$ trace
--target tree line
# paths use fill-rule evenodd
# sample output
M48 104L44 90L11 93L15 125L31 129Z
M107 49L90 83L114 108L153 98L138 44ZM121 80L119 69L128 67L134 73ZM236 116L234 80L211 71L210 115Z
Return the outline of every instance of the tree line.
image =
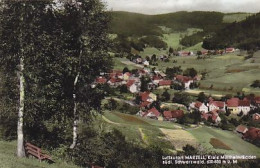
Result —
M93 112L100 112L100 107L103 96L103 92L98 88L91 88L90 84L94 81L95 77L101 72L107 71L111 66L111 60L107 52L108 44L107 35L108 23L109 19L107 15L104 11L104 5L98 0L79 0L75 1L63 1L59 2L47 1L2 1L1 6L0 23L1 21L0 36L1 91L0 128L4 139L12 139L17 138L17 157L25 157L23 142L28 141L48 147L59 147L60 144L71 144L70 147L74 148L77 142L78 136L78 127L79 123L90 121Z

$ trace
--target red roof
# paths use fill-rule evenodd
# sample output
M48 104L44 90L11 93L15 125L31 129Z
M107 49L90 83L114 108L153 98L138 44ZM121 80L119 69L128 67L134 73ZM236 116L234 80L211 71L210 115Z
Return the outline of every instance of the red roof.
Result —
M190 55L190 52L184 51L178 52L182 55Z
M228 100L227 101L227 107L238 107L239 103L239 99L237 98L232 98Z
M150 104L152 104L150 102L146 101L145 101L141 103L140 106L141 107L146 107Z
M244 125L239 125L236 129L237 132L241 133L245 133L247 131L247 127L243 126Z
M128 87L132 86L135 82L135 80L128 80L127 85L126 83L127 87Z
M160 115L160 113L154 106L152 109L148 110L148 113L152 113L157 117L161 116Z
M184 116L184 112L181 110L175 110L173 111L172 112L172 118L180 118Z
M211 116L213 121L215 122L218 116L218 114L217 116L214 112Z
M161 80L163 81L159 81L159 86L168 86L172 84L172 81L170 80Z
M201 112L201 118L206 119L204 120L208 120L208 119L210 116L215 123L217 118L218 118L218 114L213 112L209 112L207 113L203 112L202 114Z
M143 102L147 100L149 96L150 92L143 92L138 94L140 95Z
M172 111L164 111L163 113L164 117L168 119L175 118L179 118L183 117L184 113L182 110L176 110Z
M260 140L260 129L258 128L252 127L248 129L248 131L244 134L243 138L248 139L253 141L256 140Z
M202 112L201 117L202 118L206 120L208 120L209 116L212 116L208 113Z
M121 82L123 80L116 78L112 78L109 80L112 84L113 83Z
M170 111L164 111L163 113L164 117L168 119L172 118L172 112Z
M155 75L154 77L153 75L153 80L161 80L161 77L157 75Z
M227 51L231 52L235 50L234 48L226 48L226 52Z
M198 101L193 105L197 108L200 108L202 105L202 103Z
M250 106L250 102L245 100L239 100L239 104L237 105L242 106Z
M212 101L208 103L211 105L213 105L220 108L224 108L225 104L224 102L220 101Z
M179 75L177 75L176 78L178 81L185 83L187 83L187 82L192 80L192 78L187 76Z
M103 84L107 82L107 79L103 77L99 77L97 78L96 79L96 83Z

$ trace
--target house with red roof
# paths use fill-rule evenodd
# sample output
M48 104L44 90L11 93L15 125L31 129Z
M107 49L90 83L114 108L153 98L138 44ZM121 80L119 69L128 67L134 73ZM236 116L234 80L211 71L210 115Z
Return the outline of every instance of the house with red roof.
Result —
M243 125L240 125L236 127L236 132L243 134L245 134L248 130L248 128L247 127Z
M145 101L144 102L140 102L142 103L138 106L141 108L148 108L151 103L152 102Z
M98 84L105 84L107 81L108 80L104 77L98 77L97 79L96 77L95 83Z
M163 80L163 78L162 77L158 75L154 75L152 78L152 82L156 85L159 85L159 82Z
M235 52L235 48L226 48L225 51L226 53L230 53Z
M230 112L234 114L238 114L240 112L238 108L239 100L238 98L233 98L229 99L226 101L227 109L231 111Z
M252 141L259 142L260 142L260 129L258 128L252 127L251 126L245 134L244 133L243 139L245 139L252 142Z
M163 112L164 120L171 121L181 118L184 116L184 112L181 110L174 110L172 111L165 111Z
M161 82L160 80L158 85L160 86L157 88L161 89L166 88L170 88L170 87L172 83L172 81L170 80L161 80Z
M193 52L189 51L179 51L178 54L180 56L189 56L194 55Z
M130 78L132 74L129 72L127 72L123 74L123 79L126 81L130 79L128 78Z
M221 110L225 111L225 102L219 101L210 101L209 104L209 111L212 111L216 109L219 110Z
M208 50L203 50L201 51L202 55L207 55L208 54Z
M122 79L116 78L114 77L110 79L107 83L111 86L117 87L118 86L122 84Z
M186 89L190 89L190 84L194 82L194 81L191 77L180 75L176 75L174 79L177 80L177 81L182 83L183 85L184 83L184 88Z
M123 74L121 70L111 70L110 74L109 72L109 77L112 78L116 78L123 79Z
M250 102L246 100L239 100L238 103L238 111L241 112L242 110L243 114L243 115L247 115L249 112L251 108L250 107Z
M152 102L157 100L157 96L154 94L150 92L142 92L138 94L140 95L138 96L142 96L141 97L142 102L149 101L147 102Z
M230 113L236 114L240 114L238 113L243 112L243 115L247 115L248 113L251 109L251 105L249 100L247 99L241 100L237 98L230 98L232 99L228 99L227 102L227 109L228 109L232 112Z
M219 124L221 120L221 119L218 114L218 113L214 111L211 111L207 113L203 112L201 114L201 118L207 121L209 120L210 117L215 124Z
M142 117L150 118L153 119L157 119L158 121L158 119L161 115L161 113L154 107L150 109L145 113L144 114Z
M255 112L252 116L252 120L256 122L260 122L260 114L256 113Z
M206 112L207 113L209 111L208 106L205 105L205 104L198 101L196 102L192 102L190 105L190 109L195 109L201 112Z
M126 84L126 85L128 89L131 93L138 93L140 89L140 83L133 79L132 80L128 80Z

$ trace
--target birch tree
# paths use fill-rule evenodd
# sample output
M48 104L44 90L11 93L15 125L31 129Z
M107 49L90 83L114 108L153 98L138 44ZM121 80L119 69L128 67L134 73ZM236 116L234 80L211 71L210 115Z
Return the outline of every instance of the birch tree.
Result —
M28 75L27 66L29 64L33 64L32 59L36 59L39 55L37 52L37 45L35 45L35 39L40 32L41 27L39 23L42 22L42 16L44 15L47 3L45 2L35 3L28 1L4 1L1 5L2 9L1 14L1 28L0 37L1 42L0 46L1 58L1 64L4 70L5 75L11 75L15 72L17 73L18 83L19 93L18 91L19 98L17 106L18 110L17 133L17 157L25 157L24 146L24 119L25 107L26 93L25 89L26 85L26 81L25 76Z
M91 115L91 110L96 110L100 108L100 98L91 94L90 84L94 81L95 77L101 72L107 71L111 67L111 63L108 53L107 55L108 43L108 38L107 34L108 26L108 17L104 10L103 4L98 0L78 0L76 1L70 1L63 6L65 6L64 23L64 29L67 30L68 36L67 36L74 45L69 49L72 54L72 58L70 62L71 70L72 71L68 72L74 76L73 89L73 100L74 104L73 113L74 118L73 125L73 141L69 148L74 148L76 144L77 140L79 119L81 115L83 121L85 117L90 118L89 115Z

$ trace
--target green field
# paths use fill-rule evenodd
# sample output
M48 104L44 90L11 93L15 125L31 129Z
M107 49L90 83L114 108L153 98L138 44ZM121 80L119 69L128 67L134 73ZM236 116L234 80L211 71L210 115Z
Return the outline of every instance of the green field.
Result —
M227 94L231 93L235 94L238 92L243 90L246 93L254 93L259 95L260 89L256 89L250 88L250 86L254 80L260 79L260 63L256 62L252 63L245 61L243 56L237 56L237 53L234 53L221 56L213 56L204 60L202 59L198 60L196 56L182 57L171 57L169 62L158 61L158 66L156 66L156 69L164 71L167 67L180 66L184 70L192 67L196 69L200 73L204 71L208 73L205 80L200 81L200 90L205 90L203 91L213 92L213 94ZM255 55L253 59L258 60L259 55ZM214 86L210 91L209 88L212 84ZM177 60L177 63L172 63L173 60Z
M223 18L223 22L226 23L231 23L236 21L237 22L247 19L245 18L249 16L253 14L247 13L231 13L229 14L225 14Z
M54 161L57 162L53 164L49 164L44 162L40 162L36 159L32 158L24 158L20 159L15 156L16 148L16 141L8 142L4 141L0 141L0 168L62 168L78 168L78 167L71 164L67 164L63 161L61 161L56 158L54 158Z
M190 28L189 27L186 31L167 33L168 34L163 34L162 40L167 43L168 47L166 50L159 50L153 47L149 47L145 48L143 52L140 52L140 54L142 57L149 56L154 54L159 55L167 55L168 53L168 49L171 47L175 49L179 48L184 51L193 51L195 52L199 50L202 50L202 42L195 45L187 48L183 46L179 43L180 39L187 35L191 35L199 31L202 31L202 29ZM166 29L165 26L164 29Z
M188 130L192 135L198 139L203 147L210 151L214 150L215 151L222 153L231 154L252 155L257 155L255 156L260 157L260 152L259 148L254 145L243 140L236 133L215 128L212 128L204 126L196 129L190 130ZM231 148L233 150L216 149L210 144L210 140L211 138L215 138L221 141Z
M171 143L167 141L164 137L164 135L160 130L158 127L173 129L174 125L170 123L151 120L146 120L142 118L132 115L125 114L117 112L108 112L104 113L104 115L108 120L118 124L108 123L107 123L106 127L111 129L115 128L119 130L125 135L127 140L135 143L140 145L140 144L145 146L148 145L154 144L158 145L164 149L168 150L172 150L174 149L171 144ZM141 128L143 135L139 132Z
M220 129L207 127L208 126L202 126L198 128L188 128L187 130L183 130L181 126L177 124L169 122L155 120L142 118L136 116L123 114L116 112L106 112L104 115L107 119L118 124L109 124L108 126L112 128L116 128L120 130L126 136L128 140L145 145L144 141L140 133L139 128L142 129L146 139L148 143L152 143L161 144L162 148L168 149L172 147L169 146L169 142L165 141L163 137L165 136L160 130L160 128L165 128L171 130L180 130L191 133L202 147L207 151L212 151L229 154L248 154L255 155L260 158L260 151L258 147L245 141L239 136L235 133L230 131L225 131ZM232 150L227 150L214 148L210 143L212 137L224 143L228 147Z
M113 70L114 69L119 70L123 70L125 66L126 67L129 69L129 70L138 68L138 67L131 64L126 64L121 62L125 61L129 61L125 58L119 58L115 57L113 58L114 64Z

